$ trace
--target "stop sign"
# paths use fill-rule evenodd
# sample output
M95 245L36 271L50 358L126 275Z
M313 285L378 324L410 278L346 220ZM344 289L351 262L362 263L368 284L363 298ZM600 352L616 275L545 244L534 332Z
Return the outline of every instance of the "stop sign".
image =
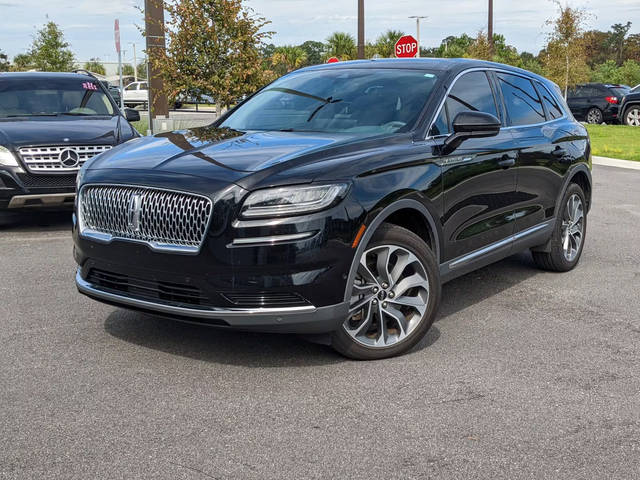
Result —
M338 63L339 61L340 60L336 57L332 57L327 60L327 63Z
M415 57L418 52L418 43L415 38L411 35L405 35L398 40L395 45L395 53L396 57L401 58L406 58Z

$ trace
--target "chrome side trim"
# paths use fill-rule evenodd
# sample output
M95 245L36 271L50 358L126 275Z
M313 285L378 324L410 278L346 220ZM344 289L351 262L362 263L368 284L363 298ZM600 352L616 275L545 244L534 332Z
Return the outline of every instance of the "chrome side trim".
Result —
M453 260L449 264L449 268L452 270L461 267L469 262L510 244L517 240L521 239L548 227L554 223L555 219L553 219L529 228L509 237L479 249Z
M293 242L309 238L317 233L313 231L305 232L293 234L258 237L240 238L234 239L231 243L227 245L227 248L247 247L261 245L274 245Z
M80 270L78 268L75 280L79 291L90 296L124 305L151 310L167 314L171 314L189 317L202 318L223 319L229 317L244 317L254 315L282 315L308 313L315 313L316 307L311 305L307 306L273 308L189 308L166 304L153 302L112 293L104 291L95 287L81 277Z
M72 205L75 198L75 193L62 193L60 194L44 194L22 195L17 195L11 198L7 208L36 208L46 206ZM40 200L40 204L26 205L26 204L33 200Z

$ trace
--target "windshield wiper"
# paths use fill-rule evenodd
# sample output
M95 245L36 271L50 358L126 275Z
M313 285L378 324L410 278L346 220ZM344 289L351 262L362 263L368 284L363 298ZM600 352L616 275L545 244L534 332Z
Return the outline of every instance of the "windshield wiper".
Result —
M11 118L21 117L42 116L57 116L57 114L55 113L30 113L28 114L15 114L5 115L1 117L4 118Z
M334 101L333 97L329 97L326 99L324 99L323 103L316 108L311 114L307 120L307 122L310 122L320 110L326 106L326 105L331 104L337 103L342 101L342 99L335 99Z

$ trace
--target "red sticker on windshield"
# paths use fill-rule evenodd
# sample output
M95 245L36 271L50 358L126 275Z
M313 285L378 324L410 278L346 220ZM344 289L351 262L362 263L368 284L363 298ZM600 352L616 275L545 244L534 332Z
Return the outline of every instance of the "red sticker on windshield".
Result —
M91 90L96 91L98 90L98 88L94 83L88 82L84 82L82 85L83 88L87 90Z

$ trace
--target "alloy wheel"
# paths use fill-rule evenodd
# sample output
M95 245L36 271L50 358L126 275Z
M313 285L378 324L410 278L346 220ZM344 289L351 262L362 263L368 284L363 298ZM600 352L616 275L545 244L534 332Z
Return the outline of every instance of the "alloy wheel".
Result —
M593 108L587 112L587 123L592 124L598 124L602 123L602 114L600 110L596 108Z
M429 282L425 267L415 255L405 248L395 245L382 245L367 250L361 257L351 295L349 316L342 326L346 332L357 342L368 347L377 348L389 347L407 338L416 328L422 320L427 309L429 300Z
M582 244L584 233L584 211L582 199L576 194L572 194L568 200L563 217L562 228L562 243L564 256L567 261L572 262L577 256L580 250Z
M628 110L625 117L627 125L632 126L640 126L640 108L635 107Z

